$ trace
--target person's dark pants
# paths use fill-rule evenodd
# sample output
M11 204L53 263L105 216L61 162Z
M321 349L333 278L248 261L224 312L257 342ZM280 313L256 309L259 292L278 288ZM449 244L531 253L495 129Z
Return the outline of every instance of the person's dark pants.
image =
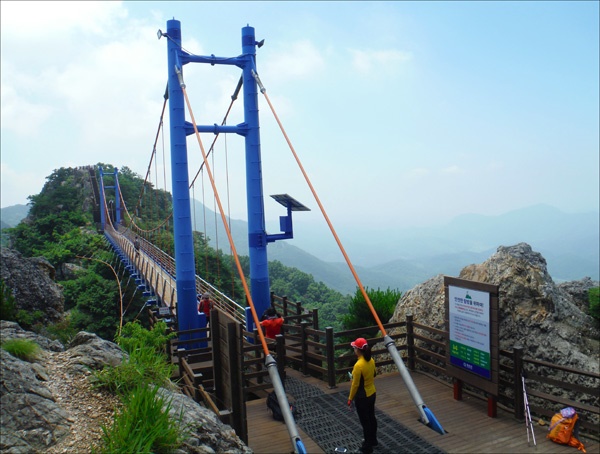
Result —
M365 445L372 446L377 445L377 421L375 415L375 410L376 392L372 395L364 398L355 398L355 403L358 416L363 429L364 441L365 439Z

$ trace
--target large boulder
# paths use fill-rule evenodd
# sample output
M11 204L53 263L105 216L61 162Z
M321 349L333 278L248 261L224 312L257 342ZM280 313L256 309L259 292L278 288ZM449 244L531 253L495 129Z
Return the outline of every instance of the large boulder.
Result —
M0 251L0 277L11 292L15 299L16 308L31 312L40 311L45 314L46 322L57 322L63 318L64 308L64 298L61 286L54 281L55 273L54 267L43 257L29 258L23 257L18 251L2 247Z
M105 340L95 334L81 331L70 342L68 348L70 355L69 362L70 368L74 371L78 371L83 373L89 370L101 370L106 366L118 366L127 354L116 344Z
M202 406L182 393L161 388L158 393L164 399L166 404L170 403L171 407L169 413L173 419L177 421L181 430L186 432L187 436L180 452L185 453L207 453L212 452L221 453L253 453L251 449L247 447L230 426L222 423L214 412Z
M600 284L588 278L575 282L556 285L548 273L545 259L524 242L510 247L501 246L488 260L480 264L473 264L463 268L458 277L463 279L499 285L499 324L500 348L510 350L517 344L522 345L526 356L587 371L598 372L599 366L597 358L600 333L597 322L586 312L582 302L587 298L587 290ZM412 314L416 322L445 330L445 314L443 276L438 275L406 292L400 300L390 322L404 321L407 314Z

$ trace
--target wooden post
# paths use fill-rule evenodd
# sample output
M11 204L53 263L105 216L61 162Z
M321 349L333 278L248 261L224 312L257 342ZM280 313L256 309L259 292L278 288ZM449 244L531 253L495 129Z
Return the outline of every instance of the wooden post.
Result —
M232 418L231 425L239 437L244 443L248 444L248 436L242 377L242 344L241 325L234 322L227 323L228 352L230 360L230 372L229 377L231 394L232 414Z
M179 378L182 382L183 383L184 383L183 378L185 372L182 366L182 359L185 353L185 349L181 348L178 348L177 352L178 358Z
M253 345L256 347L254 351L254 357L257 359L262 357L261 350L257 347L261 344L259 340L258 330L255 328L253 332ZM256 372L260 372L262 368L261 364L257 362L254 366ZM263 377L258 375L257 379L257 383L262 384L263 382Z
M301 348L302 354L301 352L302 367L301 365L302 374L306 376L308 375L308 356L307 354L308 350L307 341L307 337L306 329L308 325L308 322L301 322Z
M513 388L514 396L514 417L518 420L524 420L524 401L522 376L523 372L523 346L514 346L513 351L513 360L514 364L513 371L514 390Z
M287 296L284 296L282 299L283 313L284 319L288 314L288 300Z
M334 336L333 327L327 327L325 331L326 331L326 353L327 363L328 385L330 389L337 387L336 383L335 362Z
M487 402L488 416L494 418L498 417L497 416L497 400L496 396L495 396L488 394L487 398Z
M407 351L407 355L408 369L414 372L415 368L415 356L414 341L414 337L413 314L406 314L406 333Z
M463 382L460 380L454 377L453 382L453 396L455 400L462 400L462 388Z
M225 392L224 379L225 375L223 369L224 368L222 351L223 339L222 339L224 332L222 324L226 317L222 317L218 312L217 315L216 320L213 320L214 326L213 326L211 335L212 339L213 361L213 371L214 391L217 402L225 402Z
M312 316L312 327L315 331L319 329L318 324L318 309L314 308L311 312ZM318 343L320 342L319 334L315 334L313 340ZM322 352L318 351L316 353L320 354Z
M276 355L277 367L280 378L283 383L286 377L285 370L285 362L286 364L285 355L285 337L279 333L276 337L276 343L275 347Z

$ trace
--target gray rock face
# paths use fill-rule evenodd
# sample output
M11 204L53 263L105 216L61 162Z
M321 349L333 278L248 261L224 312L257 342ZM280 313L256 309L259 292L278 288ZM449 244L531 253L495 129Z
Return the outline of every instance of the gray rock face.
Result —
M15 299L17 309L21 309L32 312L38 310L44 313L48 322L56 322L62 319L64 310L64 298L60 286L54 282L55 271L53 266L43 257L33 258L24 258L19 252L6 248L0 248L0 277L12 291Z
M0 419L1 423L0 442L0 451L8 453L22 453L45 452L69 433L73 420L55 399L45 382L49 379L43 358L37 363L29 363L14 357L4 350L0 350L1 359L0 370L2 379L0 383ZM173 419L180 421L181 429L186 431L188 437L176 453L209 453L213 452L246 453L253 452L237 436L231 427L222 423L215 414L178 391L161 389L160 393L171 405L170 413ZM67 370L73 377L94 370L100 370L106 365L116 366L120 364L126 354L115 344L102 339L91 333L79 332L64 352ZM21 329L16 323L2 321L0 327L2 339L24 338L36 341L44 350L63 351L61 344Z
M49 389L39 378L34 365L14 357L4 350L0 350L2 379L0 387L0 399L1 403L0 416L2 431L0 439L0 451L8 453L29 453L44 450L69 431L70 423L68 414L56 404Z
M2 340L13 339L25 339L30 340L38 344L44 350L57 352L64 351L64 346L58 340L51 340L45 337L30 331L27 331L21 328L18 323L2 320L0 322L0 331L2 334Z
M545 259L527 244L522 243L509 247L501 246L485 263L469 265L460 272L459 278L469 280L499 285L500 310L499 318L500 348L510 350L517 344L522 345L526 356L587 371L598 372L598 341L600 334L597 322L583 310L589 288L600 285L590 279L556 285L548 273ZM413 314L415 321L441 329L445 329L444 288L441 274L404 293L390 322L405 320L406 314Z
M123 359L127 354L117 345L101 338L95 334L81 331L77 334L70 343L68 347L71 357L70 362L72 371L82 373L88 370L102 370L106 364L115 367L121 363Z
M166 402L171 402L170 414L172 418L179 421L181 429L189 431L183 452L252 453L251 449L246 446L231 427L222 423L214 413L181 393L171 391L161 388L158 394L164 398Z

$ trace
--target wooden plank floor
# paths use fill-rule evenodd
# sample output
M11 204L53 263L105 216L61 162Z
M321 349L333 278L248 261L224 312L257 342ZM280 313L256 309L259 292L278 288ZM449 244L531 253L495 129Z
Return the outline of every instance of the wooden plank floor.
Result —
M382 374L376 378L377 398L376 407L430 443L449 453L579 453L575 448L556 444L546 439L547 427L533 423L537 445L528 446L525 422L515 420L512 414L498 408L498 418L487 417L487 401L465 394L462 401L453 400L452 386L436 380L426 375L414 372L411 376L425 403L435 416L447 433L442 435L418 422L419 414L399 373ZM284 423L275 421L267 411L265 398L247 402L249 446L255 453L262 454L292 452L292 445ZM349 383L344 383L332 390L328 389L326 383L311 377L302 377L300 373L291 369L286 369L287 374L319 387L324 393L347 392L349 388ZM298 428L300 437L309 453L321 453L325 452L307 435ZM585 438L581 438L588 453L599 453L600 449L598 442ZM375 449L374 454L389 452L381 445Z

